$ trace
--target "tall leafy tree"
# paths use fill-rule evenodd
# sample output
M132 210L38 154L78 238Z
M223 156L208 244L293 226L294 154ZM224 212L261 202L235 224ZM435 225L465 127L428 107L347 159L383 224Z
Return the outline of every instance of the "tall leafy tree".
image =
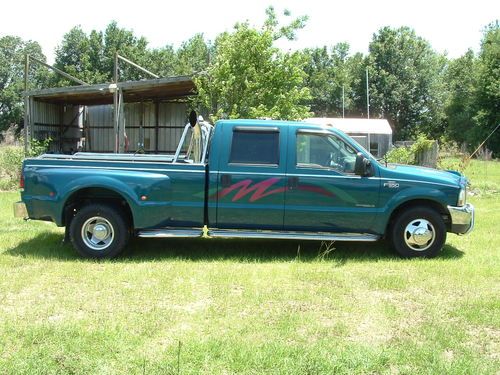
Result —
M474 118L476 111L477 79L477 60L473 52L470 50L461 57L450 61L445 75L447 84L448 98L445 108L446 120L446 134L448 138L459 143L471 143L471 136L474 132L475 123Z
M175 70L177 74L192 74L197 72L201 72L206 70L213 56L213 48L204 38L203 34L197 34L183 43L177 51L177 57Z
M299 18L284 26L279 26L276 14L273 8L268 8L266 12L268 17L261 29L252 28L248 23L237 24L234 31L221 34L215 41L215 57L205 73L196 78L199 94L199 102L214 118L269 117L281 119L295 119L309 116L309 107L301 103L309 98L309 91L304 85L305 74L302 68L305 62L302 53L284 53L273 45L274 41L283 37L294 39L296 30L304 26L305 18Z
M153 70L153 63L158 63L160 59L151 57L152 53L148 48L148 41L143 37L136 37L132 31L119 27L114 20L106 28L104 32L94 30L88 35L82 30L80 26L76 26L64 35L62 43L56 49L55 66L89 83L96 83L109 82L113 80L114 58L116 52L140 65ZM145 74L127 64L119 62L119 78L122 81L143 79ZM57 76L56 84L63 85L70 84L65 78Z
M15 36L5 36L0 39L0 130L3 130L12 125L20 124L23 117L23 112L24 104L23 100L25 55L28 54L43 61L46 60L38 43L33 41L24 41L20 38ZM28 80L30 89L36 88L42 86L47 81L48 73L46 69L37 64L30 64L30 69L28 73Z
M342 115L342 107L344 103L346 113L349 113L352 106L351 99L351 86L353 78L351 73L349 61L351 58L349 55L349 45L346 43L338 43L330 49L326 47L303 50L307 60L304 70L307 75L306 85L311 91L311 110L318 116L324 116L333 117Z
M441 74L445 65L445 60L434 52L428 42L415 34L413 30L407 27L395 29L384 27L374 34L373 39L369 46L370 56L369 64L371 109L371 114L388 118L396 131L396 138L400 139L410 137L420 131L433 135L440 132L440 127L435 126L441 123L442 117L440 111L442 107L442 100L437 91L441 83Z
M480 51L478 64L477 101L477 112L474 118L476 125L475 130L473 135L476 143L481 142L489 134L493 131L500 122L500 33L499 22L497 21L487 26L485 30ZM488 141L487 145L498 157L500 153L500 128L496 132Z

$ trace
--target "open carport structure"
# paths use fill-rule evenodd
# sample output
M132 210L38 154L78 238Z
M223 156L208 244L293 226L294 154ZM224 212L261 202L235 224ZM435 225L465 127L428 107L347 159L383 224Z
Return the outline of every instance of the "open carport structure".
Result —
M143 151L147 153L158 153L173 152L187 119L188 97L196 94L195 85L190 75L173 77L105 84L74 86L69 87L45 89L27 92L25 97L26 109L25 118L27 140L52 138L50 151L57 153L70 153L78 151L101 152L132 152Z

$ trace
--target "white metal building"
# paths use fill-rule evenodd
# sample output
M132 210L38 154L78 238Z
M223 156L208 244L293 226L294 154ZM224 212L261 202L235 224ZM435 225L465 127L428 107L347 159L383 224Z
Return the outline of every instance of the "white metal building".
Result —
M340 130L352 137L373 155L376 157L382 157L390 150L392 143L392 129L388 121L384 119L367 119L345 118L309 118L304 120L304 122L321 125L328 125Z

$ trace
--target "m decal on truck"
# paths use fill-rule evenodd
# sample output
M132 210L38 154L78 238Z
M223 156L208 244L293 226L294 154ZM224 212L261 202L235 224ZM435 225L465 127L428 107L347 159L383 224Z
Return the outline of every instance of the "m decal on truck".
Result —
M236 202L247 195L253 192L249 199L250 203L261 199L267 196L275 194L284 192L287 188L282 187L267 191L271 187L281 180L280 178L269 178L269 179L262 181L251 186L254 182L250 178L236 183L226 188L224 188L217 193L217 198L222 198L228 195L235 190L239 189L237 193L232 197L232 202Z

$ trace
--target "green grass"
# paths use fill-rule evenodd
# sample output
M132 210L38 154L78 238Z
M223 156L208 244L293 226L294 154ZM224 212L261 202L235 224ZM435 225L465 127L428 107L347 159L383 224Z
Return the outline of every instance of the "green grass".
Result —
M320 244L316 242L202 240L134 240L125 255L118 260L99 262L79 259L70 246L61 244L63 232L50 223L26 222L12 218L11 203L19 198L17 193L0 193L0 374L225 374L234 373L257 374L375 373L390 374L497 374L500 367L500 273L499 249L500 195L490 189L470 198L477 208L477 227L471 235L462 237L449 234L447 245L439 257L431 260L401 260L383 244L335 244L335 250L324 257L318 255ZM500 163L474 162L466 172L475 186L485 181L496 186L500 183Z

